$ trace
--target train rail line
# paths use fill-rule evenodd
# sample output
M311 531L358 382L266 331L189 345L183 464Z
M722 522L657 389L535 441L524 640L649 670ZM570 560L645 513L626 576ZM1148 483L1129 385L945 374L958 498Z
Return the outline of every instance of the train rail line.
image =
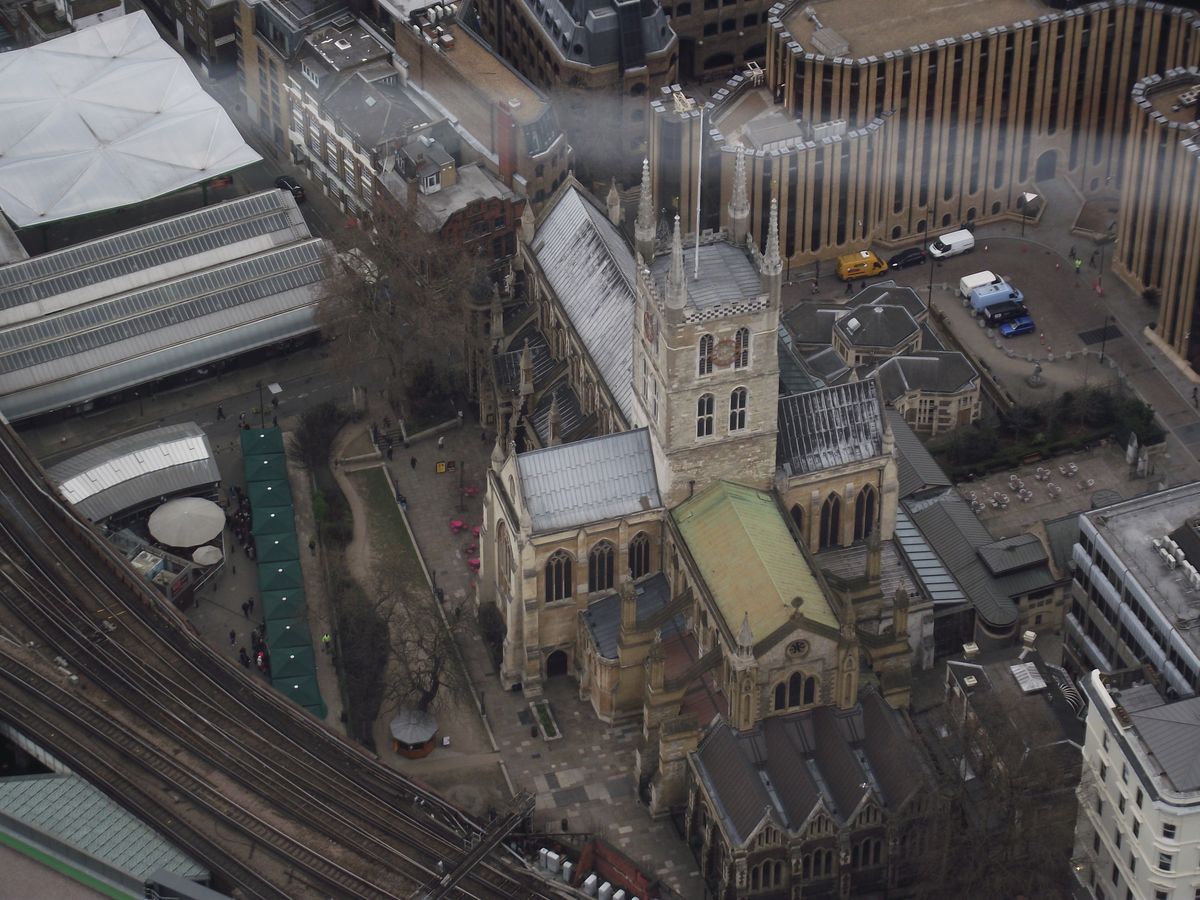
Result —
M219 819L252 845L271 850L291 879L300 875L312 892L353 898L433 893L446 870L456 872L457 888L437 895L475 897L561 897L567 894L507 858L504 851L478 853L487 840L485 827L431 791L384 766L271 691L250 680L205 646L175 611L149 593L92 530L61 503L37 466L5 425L0 431L0 593L5 607L42 645L52 648L109 701L109 721L78 691L39 680L40 700L33 703L9 673L26 664L0 656L0 689L26 721L50 728L65 746L54 748L88 771L100 768L111 793L144 814L142 803L172 814L203 861L250 896L274 896L276 888L214 839L200 840L195 834ZM169 784L200 822L181 822L180 809L164 810L163 798L129 789L130 776L117 774L117 758L101 759L100 747L123 752L127 765ZM92 757L73 732L85 732L98 750ZM48 723L38 704L52 706L60 724ZM228 795L242 792L254 802L242 806ZM294 897L298 886L290 883L283 892Z

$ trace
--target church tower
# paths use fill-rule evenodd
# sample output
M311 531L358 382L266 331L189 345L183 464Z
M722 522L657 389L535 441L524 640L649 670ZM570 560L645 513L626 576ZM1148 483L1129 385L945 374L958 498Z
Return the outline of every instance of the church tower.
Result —
M637 273L633 371L637 424L649 427L660 487L670 508L719 478L767 490L772 485L775 469L778 387L777 335L782 271L776 209L772 203L768 242L762 254L752 242L742 247L723 236L694 245L694 238L684 241L683 226L676 216L669 253L650 260L643 256ZM643 196L649 195L649 171L644 172Z

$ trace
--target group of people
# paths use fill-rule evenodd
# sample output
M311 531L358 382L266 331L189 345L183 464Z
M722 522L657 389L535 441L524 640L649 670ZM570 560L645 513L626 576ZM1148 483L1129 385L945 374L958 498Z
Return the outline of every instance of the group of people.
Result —
M232 502L226 512L227 526L233 531L235 539L235 546L240 546L248 559L254 560L256 556L255 538L251 533L251 525L252 517L249 497L238 485L232 485Z
M260 673L269 678L270 674L270 660L268 648L258 627L251 631L251 650L249 654L244 646L239 649L239 660L244 667L249 668L252 660ZM236 633L231 631L231 642L236 640Z

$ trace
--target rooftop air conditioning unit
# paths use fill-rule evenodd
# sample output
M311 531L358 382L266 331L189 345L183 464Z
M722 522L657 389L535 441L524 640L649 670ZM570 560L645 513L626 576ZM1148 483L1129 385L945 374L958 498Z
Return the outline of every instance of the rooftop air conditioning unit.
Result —
M971 688L977 686L978 680L976 676L972 675L966 675L963 680L966 687Z
M968 642L963 645L963 651L965 659L973 659L977 657L980 651L977 643L973 642Z

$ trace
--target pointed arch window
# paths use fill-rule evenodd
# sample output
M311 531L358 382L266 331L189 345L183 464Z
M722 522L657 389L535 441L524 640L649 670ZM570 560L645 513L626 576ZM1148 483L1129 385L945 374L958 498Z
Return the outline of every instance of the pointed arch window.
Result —
M732 391L730 397L729 422L729 432L744 430L746 426L748 395L747 389L742 386Z
M553 602L571 597L572 591L572 581L573 559L563 550L558 550L548 558L545 569L545 596L546 602Z
M804 511L800 504L795 504L791 507L790 514L798 532L803 540L804 534Z
M750 342L750 333L748 328L742 327L736 332L734 340L734 369L743 369L747 368L749 364Z
M630 577L636 580L650 573L650 544L649 539L645 532L640 532L630 541L629 552Z
M714 429L714 398L712 394L704 394L697 400L697 420L696 429L697 437L703 437L712 436Z
M513 561L511 546L509 542L507 526L502 519L498 524L496 529L497 539L497 581L503 596L508 597L510 593L510 579Z
M868 484L859 492L855 502L854 541L863 540L870 536L873 531L876 513L876 493L874 487Z
M700 338L698 350L698 375L703 376L711 374L713 366L714 336L710 334L705 334Z
M841 499L836 493L831 493L822 504L819 539L819 550L839 546L840 520Z
M613 544L607 541L602 541L593 547L589 555L588 568L588 588L589 592L608 590L613 587L615 549Z
M804 681L802 701L804 705L809 705L813 704L815 700L816 680L814 676L808 676Z
M774 710L782 710L787 708L786 697L786 685L782 682L775 687L774 694Z
M792 674L788 683L788 706L792 707L800 705L801 691L803 678L801 674L797 672Z

